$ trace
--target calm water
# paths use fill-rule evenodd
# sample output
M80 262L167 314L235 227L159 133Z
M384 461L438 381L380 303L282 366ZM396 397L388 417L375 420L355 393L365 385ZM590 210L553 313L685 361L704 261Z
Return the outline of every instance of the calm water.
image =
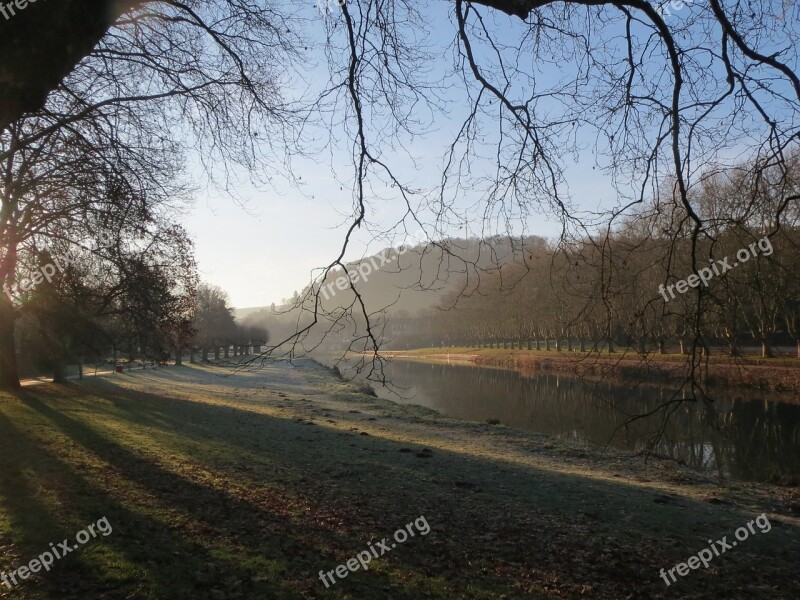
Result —
M376 389L380 396L397 402L419 404L452 416L478 421L496 419L509 426L564 438L575 438L632 450L643 449L658 430L663 419L651 418L622 427L628 415L645 413L671 397L669 390L650 387L634 389L608 384L596 384L557 376L469 366L395 361L387 366L386 373L394 385L404 388L401 398L385 389ZM715 401L716 411L683 403L666 424L665 434L654 450L657 454L678 459L699 470L714 472L733 479L763 481L800 477L800 405L769 401L767 393L748 391L746 395L726 393Z

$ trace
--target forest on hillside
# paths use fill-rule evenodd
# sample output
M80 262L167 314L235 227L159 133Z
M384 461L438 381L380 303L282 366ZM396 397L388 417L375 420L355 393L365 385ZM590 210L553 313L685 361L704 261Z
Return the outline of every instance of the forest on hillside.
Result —
M734 357L746 346L758 346L763 357L772 356L775 346L796 345L800 355L800 212L795 204L784 204L785 197L800 192L800 155L794 155L789 176L743 164L739 169L707 170L702 186L693 191L692 205L709 227L705 235L695 237L691 219L679 202L649 201L624 218L612 231L552 240L536 237L477 239L450 239L388 249L386 267L376 270L373 256L350 264L299 292L282 306L267 308L247 318L268 324L275 341L289 339L317 319L322 328L301 338L301 348L368 350L372 335L381 347L393 349L430 345L467 345L614 351L618 347L644 352L685 351L696 344L701 353L717 347ZM401 341L392 335L392 323L416 321ZM369 322L357 308L362 301L370 318ZM365 279L363 265L371 265Z

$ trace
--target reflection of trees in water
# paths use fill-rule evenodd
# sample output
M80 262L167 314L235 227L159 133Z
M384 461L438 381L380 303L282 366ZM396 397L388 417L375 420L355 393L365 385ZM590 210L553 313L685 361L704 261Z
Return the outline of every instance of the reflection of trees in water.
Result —
M671 397L672 391L653 387L626 388L605 383L594 383L542 373L527 373L463 366L393 363L390 372L393 381L402 386L414 385L418 394L410 401L432 407L450 415L480 421L493 417L508 425L562 437L574 437L633 450L641 450L660 429L661 422L658 417L642 420L623 426L627 416L645 413ZM654 450L659 454L683 461L691 467L744 480L767 480L777 476L794 476L800 473L800 406L754 399L719 398L715 408L687 403L680 406L667 423L661 439Z
M783 403L735 398L732 402L732 410L725 415L723 430L734 442L732 446L734 455L730 462L731 476L741 479L770 479L777 476L797 475L800 470L800 407Z

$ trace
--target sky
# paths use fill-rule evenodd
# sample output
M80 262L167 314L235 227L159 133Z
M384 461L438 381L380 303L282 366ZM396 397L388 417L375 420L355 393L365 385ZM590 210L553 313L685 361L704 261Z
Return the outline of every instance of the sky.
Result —
M342 144L310 159L298 159L294 165L295 174L302 176L301 188L280 184L275 188L259 188L245 183L236 190L242 204L212 190L201 191L185 223L194 241L201 279L227 290L233 307L244 308L279 303L310 283L313 271L327 265L338 255L348 226L353 203L352 189L340 183L352 174L346 137L341 134ZM469 106L465 92L454 85L444 93L448 108L445 116L440 115L425 134L406 142L406 149L418 160L414 165L401 153L387 152L381 157L393 166L402 180L426 189L433 189L439 181L445 147L460 126ZM594 166L593 139L585 139L586 151L565 161L566 176L571 198L582 208L595 209L618 203L617 194L608 176ZM431 74L445 76L445 69L452 68L454 26L450 21L448 2L431 2L423 9L429 18L430 42L438 59L431 67ZM402 205L395 191L386 188L380 191L385 198L372 201L368 218L373 225L384 227L400 218ZM390 245L397 246L403 239L370 241L371 237L362 231L345 260L351 260L377 252ZM526 234L554 237L560 232L559 222L544 215L532 215L521 226ZM468 215L467 206L474 207L479 200L470 190L463 190L456 202L474 228L481 216L473 209ZM513 42L515 32L509 31L516 21L490 11L493 27ZM569 65L554 64L542 67L541 76L550 85L570 69ZM493 174L493 162L489 156L476 159L471 166L472 175ZM321 39L323 17L310 2L309 15L315 39ZM322 81L327 77L322 63L310 67L308 75ZM682 11L675 11L669 19L685 18ZM446 233L463 235L463 226ZM408 225L409 230L419 230L414 223ZM338 182L332 175L332 171L340 175Z
M243 308L279 303L311 282L312 271L328 264L338 255L349 221L346 217L352 210L352 191L342 188L331 176L330 154L326 154L317 161L298 161L294 170L303 177L302 190L283 185L278 189L259 189L250 184L240 186L236 193L244 200L243 205L213 190L204 190L197 194L194 206L184 223L193 239L201 278L226 290L234 307ZM439 180L445 141L451 138L469 105L464 95L456 91L449 100L453 104L452 121L436 122L429 135L421 137L408 144L407 149L419 160L415 169L402 154L386 156L404 180L426 188L434 187ZM593 174L588 158L583 165L575 165L569 183L573 197L590 196L598 202L613 198L613 189L603 176ZM434 15L431 40L446 52L455 30L448 20L445 3L430 4ZM396 209L399 203L378 200L373 203L372 223L383 225L392 222L401 215ZM555 220L537 216L528 220L526 234L556 237L561 228ZM363 235L346 258L351 260L378 251L391 244L379 241L369 243L369 236ZM473 166L473 175L482 169L491 174L492 162L479 160ZM347 176L352 169L345 159L334 167ZM473 228L481 216L473 213L467 216ZM449 55L443 59L443 68L451 67L452 61ZM474 198L464 197L462 205L474 204ZM410 234L418 230L417 224L409 224ZM463 227L450 233L463 235ZM392 245L397 246L401 242L396 238Z

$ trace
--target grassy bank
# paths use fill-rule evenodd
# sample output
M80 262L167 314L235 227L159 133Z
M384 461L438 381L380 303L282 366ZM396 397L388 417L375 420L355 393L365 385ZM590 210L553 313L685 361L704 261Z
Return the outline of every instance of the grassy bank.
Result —
M657 598L796 598L800 592L796 572L800 551L797 489L745 484L723 484L668 463L653 462L490 425L452 420L420 407L398 405L360 393L319 366L304 362L298 369L282 363L221 379L222 369L196 366L137 372L62 386L43 385L0 396L0 571L11 571L104 515L113 527L111 535L92 541L10 592L0 584L2 598L206 598L213 599L274 598ZM773 530L756 535L668 588L658 574L709 545L706 540L728 535L764 511ZM318 579L319 570L329 571L422 514L431 526L430 534L411 539L328 589Z
M568 351L456 347L446 348L422 348L405 351L386 351L386 355L405 359L437 362L442 360L468 362L480 365L519 369L533 369L564 373L592 379L622 380L630 379L664 383L679 383L685 381L689 373L688 356L678 354L649 354L644 356L632 351L609 354L597 352L572 352ZM781 392L800 392L800 359L787 357L761 358L752 356L732 357L721 355L711 355L708 359L708 382L716 386L740 387ZM787 397L788 402L794 397Z

